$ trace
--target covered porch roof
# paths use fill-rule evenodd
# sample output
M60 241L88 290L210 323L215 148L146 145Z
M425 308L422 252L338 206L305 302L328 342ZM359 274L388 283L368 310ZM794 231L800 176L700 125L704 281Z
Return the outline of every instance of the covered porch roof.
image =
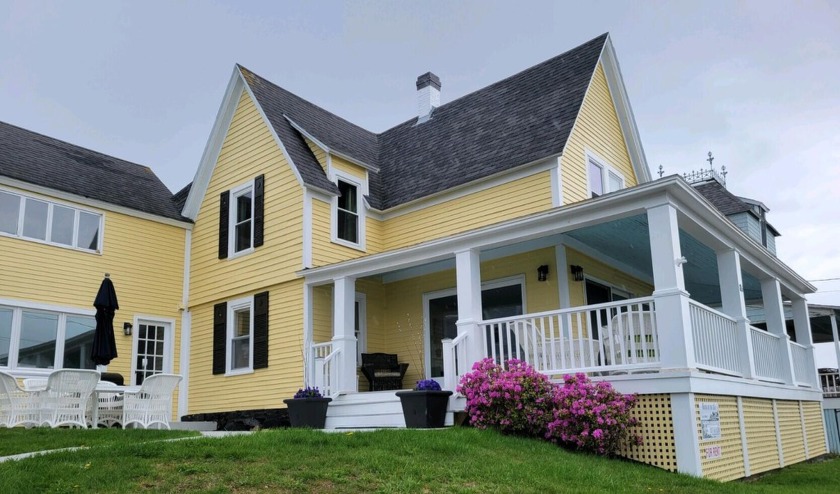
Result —
M646 212L650 208L669 203L677 210L680 232L680 246L682 254L688 261L684 266L686 288L696 300L709 305L720 304L716 251L736 250L741 255L745 300L761 300L760 280L768 278L778 279L784 297L800 297L815 291L815 287L747 236L679 176L672 176L589 200L408 247L298 272L311 285L325 284L342 277L357 278L380 275L386 278L404 279L417 274L454 268L454 253L468 250L480 250L482 261L564 242L571 247L582 246L644 280L652 282L652 266L648 225Z

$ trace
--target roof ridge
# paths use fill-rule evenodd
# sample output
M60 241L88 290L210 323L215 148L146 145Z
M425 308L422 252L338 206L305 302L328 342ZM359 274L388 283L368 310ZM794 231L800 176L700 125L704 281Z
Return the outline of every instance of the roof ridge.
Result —
M328 110L284 88L263 77L239 63L235 63L239 71L244 70L268 84L281 91L300 100L302 102L308 105L333 116L359 129L369 134L378 140L378 134L367 129L359 125L354 123L347 119Z
M102 157L118 160L124 163L144 168L149 171L150 171L156 176L153 171L149 166L141 164L101 152L60 139L53 137L0 120L0 125L5 125L17 129L26 133L31 134L64 144L68 146L101 156Z

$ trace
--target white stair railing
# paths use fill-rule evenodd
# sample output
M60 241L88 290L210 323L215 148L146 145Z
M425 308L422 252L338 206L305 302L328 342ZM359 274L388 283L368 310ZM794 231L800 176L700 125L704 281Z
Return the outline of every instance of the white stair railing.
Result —
M332 342L325 342L311 345L311 363L310 374L312 378L310 385L318 388L324 396L332 396L338 391L335 387L338 380L337 372L338 370L337 359L340 354L340 349L334 348Z
M467 353L467 348L469 333L465 332L452 339L446 339L442 340L443 348L443 360L444 380L443 389L448 390L455 391L461 377L471 370L471 364L468 360Z
M836 371L820 371L819 373L821 388L825 398L835 398L840 397L840 373Z

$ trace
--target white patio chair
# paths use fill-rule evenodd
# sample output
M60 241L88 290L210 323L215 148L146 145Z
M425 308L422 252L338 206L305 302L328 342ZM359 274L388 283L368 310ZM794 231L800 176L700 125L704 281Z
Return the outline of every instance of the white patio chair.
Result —
M48 378L27 378L23 380L23 389L30 391L41 391L46 389Z
M132 392L126 391L123 396L123 414L121 420L121 424L124 429L131 424L135 424L140 427L147 428L155 424L161 427L170 428L169 421L172 414L172 394L182 378L178 375L170 374L156 374L146 378L138 391Z
M5 372L0 372L0 426L11 428L20 425L29 426L36 426L40 424L40 415L38 403L38 394L24 390L19 385L15 377Z
M112 427L121 422L123 413L123 402L122 391L119 390L117 384L107 381L99 381L95 391L93 392L89 401L87 413L87 423L90 425ZM94 406L98 407L98 419L97 424L92 424ZM113 392L105 391L112 387L116 389Z
M613 317L610 323L611 330L605 344L607 354L613 357L612 365L645 364L659 362L659 353L658 340L653 311L631 311L621 313Z
M50 374L45 391L38 392L41 409L41 423L47 424L51 427L57 427L62 425L87 427L86 414L90 398L100 378L100 373L93 370L72 370L66 369L56 371Z

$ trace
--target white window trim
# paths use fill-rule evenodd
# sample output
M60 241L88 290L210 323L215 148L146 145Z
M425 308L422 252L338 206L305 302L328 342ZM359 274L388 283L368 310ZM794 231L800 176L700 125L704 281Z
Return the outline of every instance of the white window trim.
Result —
M253 373L254 347L254 309L253 296L233 300L228 302L227 307L226 341L225 340L226 362L226 376L240 375ZM234 330L234 312L247 308L250 312L249 325L249 366L232 370L232 342Z
M229 193L228 218L228 259L231 259L247 255L254 252L254 213L255 197L254 198L255 185L253 179L234 188L230 189ZM248 191L249 189L252 195L251 204L251 226L250 247L237 252L235 249L236 245L236 197Z
M607 161L590 150L585 150L585 166L588 198L592 198L593 191L590 170L590 161L600 167L601 173L602 185L604 189L603 193L598 196L601 196L616 191L609 189L609 174L613 173L621 179L621 186L619 190L626 187L626 179L623 173L614 167Z
M364 207L364 197L369 194L367 178L363 179L336 169L332 169L333 180L338 186L338 180L348 183L357 187L358 243L353 243L338 237L338 196L333 196L331 200L331 242L337 244L365 252L366 250L366 207Z
M17 230L14 234L0 231L1 236L68 249L89 254L102 255L103 251L104 225L105 213L83 208L71 203L57 200L36 194L28 193L24 194L1 186L0 191L15 196L19 197L19 206ZM48 203L45 240L24 236L23 233L26 199L31 199L42 202ZM69 245L51 241L51 233L53 209L55 205L74 210L74 224L72 245ZM85 248L77 247L80 219L82 212L97 216L99 220L98 238L96 251Z
M0 299L0 308L12 310L11 337L9 352L8 366L0 366L1 369L21 378L30 377L45 377L56 370L64 368L63 363L64 348L66 336L66 324L68 316L80 316L95 317L95 310L53 305L27 301L6 299ZM18 367L20 336L23 311L46 313L57 315L56 344L52 367L48 368ZM57 361L61 365L56 365Z

